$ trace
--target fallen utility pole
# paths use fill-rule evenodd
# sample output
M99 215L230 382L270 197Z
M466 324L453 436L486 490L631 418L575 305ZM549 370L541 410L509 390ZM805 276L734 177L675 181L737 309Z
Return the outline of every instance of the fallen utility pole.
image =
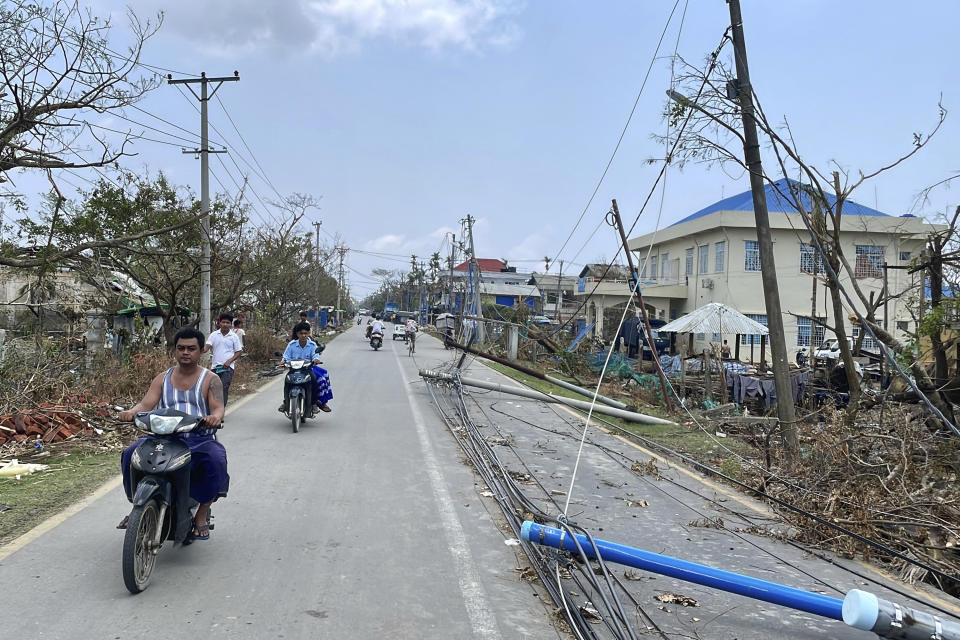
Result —
M462 345L451 341L451 345L466 352L479 356L536 378L547 381L590 398L596 398L597 401L619 409L627 409L628 405L605 396L593 392L583 388L526 367L510 360L502 358L494 354L482 351L466 345Z
M538 391L503 385L446 373L422 369L418 371L422 378L441 380L447 382L453 382L465 385L546 402L558 403L586 411L591 411L633 422L655 425L675 425L676 423L662 418L601 405Z
M651 359L654 363L660 382L663 396L667 409L672 412L672 403L668 389L668 382L659 361L659 357L648 316L643 300L640 285L639 273L634 268L632 256L624 230L616 199L612 199L612 210L614 218L623 246L633 282L632 292L637 299L637 303L640 309L651 354ZM643 351L641 346L641 361Z

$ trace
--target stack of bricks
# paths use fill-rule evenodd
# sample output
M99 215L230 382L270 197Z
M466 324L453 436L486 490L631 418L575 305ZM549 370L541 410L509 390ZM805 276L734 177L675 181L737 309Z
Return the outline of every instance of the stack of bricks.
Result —
M94 435L94 429L79 412L62 406L43 404L34 409L23 410L0 416L0 445L11 443L21 443L38 440L45 443L58 442L80 435Z

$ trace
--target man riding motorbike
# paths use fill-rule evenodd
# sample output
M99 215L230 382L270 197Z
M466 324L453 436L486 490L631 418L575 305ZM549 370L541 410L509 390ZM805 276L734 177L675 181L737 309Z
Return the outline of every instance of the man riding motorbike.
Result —
M384 327L383 323L379 320L377 316L374 316L367 330L367 338L369 339L373 334L378 333L382 336L384 333Z
M308 398L308 404L311 408L315 403L321 411L328 412L333 411L327 404L333 398L328 371L316 364L320 362L320 355L316 352L317 344L310 338L311 326L306 322L300 322L292 328L296 339L289 342L279 364L284 365L294 360L305 360L313 362L312 371L315 383L309 391L313 398ZM287 388L284 392L283 401L278 409L281 413L286 411Z
M157 409L172 408L203 419L208 429L180 436L191 450L190 497L199 504L194 519L194 526L188 540L208 540L210 536L207 516L212 502L227 495L229 481L225 448L212 436L220 425L224 415L223 388L220 378L207 369L199 366L205 341L204 334L193 328L183 328L174 337L177 365L156 376L141 401L129 410L123 411L118 416L121 421L132 421L136 413ZM128 500L133 501L129 464L134 450L145 438L141 438L123 451L121 461L124 487ZM126 516L117 527L126 528Z

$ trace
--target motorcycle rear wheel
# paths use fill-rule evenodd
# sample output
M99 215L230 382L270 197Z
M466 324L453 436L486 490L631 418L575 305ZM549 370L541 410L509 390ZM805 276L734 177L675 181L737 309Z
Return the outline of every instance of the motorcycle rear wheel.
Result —
M158 501L153 499L144 505L134 507L128 518L123 548L122 566L125 586L133 594L139 593L147 588L156 559L155 542L160 525Z
M301 407L302 401L302 396L297 396L290 399L290 411L292 430L294 434L299 432L302 419Z

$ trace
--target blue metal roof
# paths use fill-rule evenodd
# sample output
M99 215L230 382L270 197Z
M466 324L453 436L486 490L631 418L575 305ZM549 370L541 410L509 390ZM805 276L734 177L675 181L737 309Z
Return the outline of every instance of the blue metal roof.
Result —
M720 211L754 211L752 192L748 190L742 193L724 199L706 207L669 226L673 226ZM779 193L789 194L791 184L798 186L797 182L784 178L772 184L765 184L765 188L768 211L773 212L798 213L797 209ZM847 199L843 204L843 213L848 215L869 216L887 216L889 215ZM811 201L809 194L801 190L801 200L805 208L810 209ZM828 193L827 198L831 207L836 205L836 197Z

